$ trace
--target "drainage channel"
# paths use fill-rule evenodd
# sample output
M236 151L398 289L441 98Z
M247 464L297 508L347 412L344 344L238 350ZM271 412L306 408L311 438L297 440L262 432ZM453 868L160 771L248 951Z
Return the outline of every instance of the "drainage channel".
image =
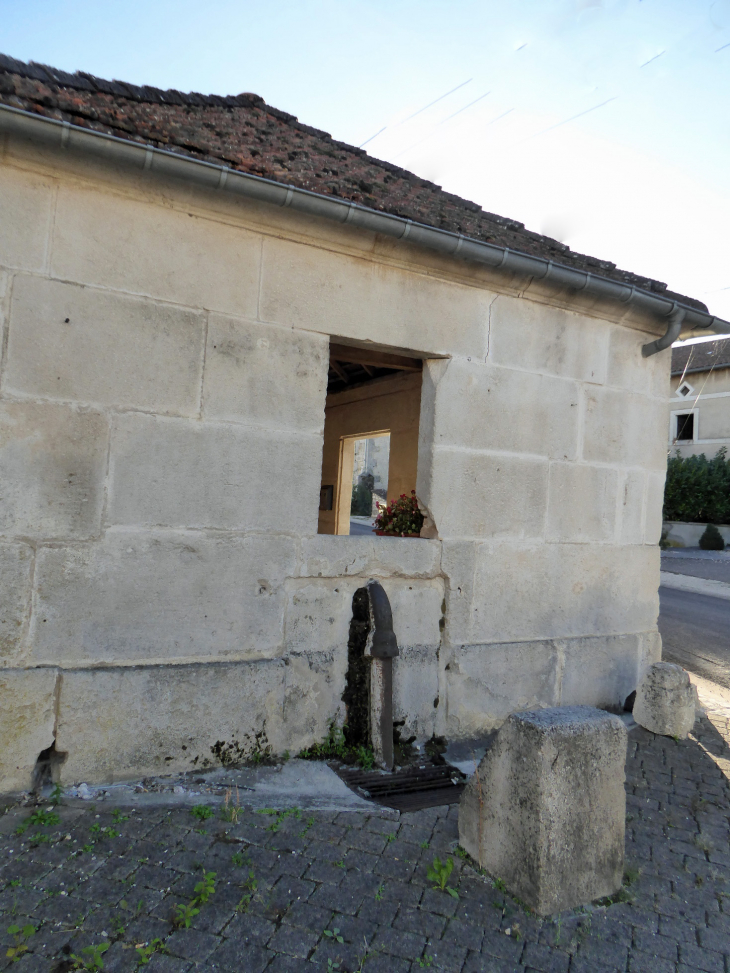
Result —
M343 782L356 793L376 803L405 813L431 807L458 803L468 778L459 770L447 764L435 765L430 764L408 767L392 773L366 771L332 762L330 766Z

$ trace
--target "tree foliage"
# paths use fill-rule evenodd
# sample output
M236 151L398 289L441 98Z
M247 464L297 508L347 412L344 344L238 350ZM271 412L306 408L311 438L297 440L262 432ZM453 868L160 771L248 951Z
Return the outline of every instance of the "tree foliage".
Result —
M708 460L704 453L697 456L682 457L678 456L670 457L668 463L663 515L665 521L725 524L730 524L730 461L726 457L726 451L724 447L712 458Z

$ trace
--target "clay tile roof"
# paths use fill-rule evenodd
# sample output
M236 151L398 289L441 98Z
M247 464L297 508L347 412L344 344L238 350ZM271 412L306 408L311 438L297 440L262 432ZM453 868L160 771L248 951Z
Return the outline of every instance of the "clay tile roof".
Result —
M483 211L479 205L444 191L439 186L393 164L369 156L365 151L335 139L328 133L299 122L297 117L267 105L261 96L249 93L226 97L182 92L101 79L84 72L72 74L31 62L27 64L0 54L0 103L104 133L144 143L318 193L336 196L371 208L560 263L672 297L705 311L702 303L668 291L664 283L616 268L615 264L571 251L566 245L526 229L522 223Z
M671 370L672 375L677 375L708 371L712 369L730 367L730 339L726 338L676 347L672 349Z

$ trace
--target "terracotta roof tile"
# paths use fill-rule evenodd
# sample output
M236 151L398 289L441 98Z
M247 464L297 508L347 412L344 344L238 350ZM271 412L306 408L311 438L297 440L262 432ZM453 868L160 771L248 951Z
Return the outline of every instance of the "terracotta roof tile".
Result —
M246 92L235 96L202 95L105 80L84 72L70 74L45 65L24 63L0 54L0 103L90 129L173 151L325 195L334 195L377 210L592 272L654 292L666 294L705 311L702 303L667 291L664 283L619 269L613 263L574 252L560 242L526 229L522 223L483 211L479 205L444 191L441 187L395 165L369 156L364 150L332 138L330 134L299 122L295 116L267 105L260 96Z

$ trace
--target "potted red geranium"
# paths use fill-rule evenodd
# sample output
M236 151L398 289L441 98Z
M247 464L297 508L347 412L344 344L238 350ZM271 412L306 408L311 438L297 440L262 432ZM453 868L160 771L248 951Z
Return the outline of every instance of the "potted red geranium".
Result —
M410 498L404 493L397 499L386 504L378 504L379 513L375 521L374 529L377 535L384 536L419 537L424 520L424 516L419 509L415 491L412 489Z

